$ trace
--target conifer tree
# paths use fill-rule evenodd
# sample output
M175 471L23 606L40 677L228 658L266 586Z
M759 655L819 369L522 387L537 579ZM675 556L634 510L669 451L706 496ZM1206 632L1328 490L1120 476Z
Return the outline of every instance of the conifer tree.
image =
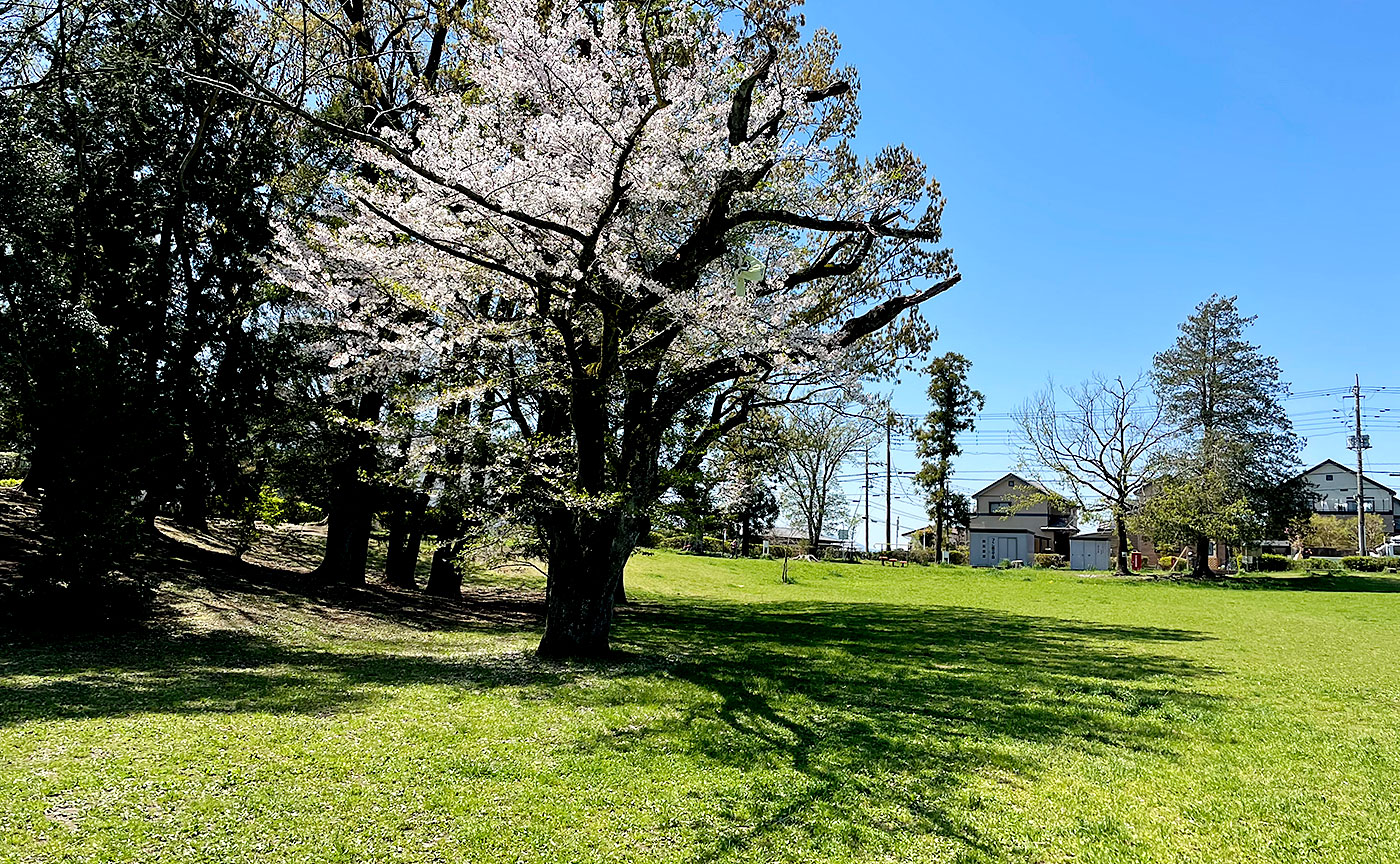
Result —
M1212 493L1198 496L1198 506L1208 509L1211 501L1245 501L1253 530L1230 531L1240 540L1255 539L1255 534L1283 534L1286 527L1308 514L1307 495L1300 477L1302 441L1294 432L1281 402L1290 392L1275 358L1267 355L1244 335L1257 316L1243 316L1237 308L1235 296L1211 295L1182 325L1174 346L1154 356L1154 389L1166 415L1181 432L1179 445L1167 459L1167 473L1178 480L1173 489L1190 490L1189 478L1209 477L1211 482L1195 485ZM1209 534L1198 530L1190 532L1195 549L1195 576L1208 573ZM1243 512L1231 505L1230 513Z

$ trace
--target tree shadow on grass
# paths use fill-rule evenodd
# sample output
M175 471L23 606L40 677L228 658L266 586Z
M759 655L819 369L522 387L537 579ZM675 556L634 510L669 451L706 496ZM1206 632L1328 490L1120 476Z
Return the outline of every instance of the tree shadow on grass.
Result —
M0 726L36 720L103 718L150 714L262 713L323 715L358 708L387 694L377 688L432 684L474 689L516 686L555 687L578 675L580 671L546 665L525 654L456 657L298 648L269 638L231 630L202 633L171 634L151 632L119 638L84 638L51 645L7 646L0 664Z
M240 560L228 553L168 538L160 556L150 561L161 581L178 589L195 589L224 602L225 608L246 609L248 597L262 600L281 608L310 612L328 618L351 614L420 631L512 631L543 626L544 605L543 593L467 586L457 600L434 597L420 591L401 589L372 580L360 586L318 584L305 573L253 561Z
M420 656L372 650L318 650L233 630L199 633L163 631L45 645L14 645L0 652L0 725L55 719L256 712L318 715L357 710L403 686L428 685L475 690L504 687L563 708L619 708L632 721L604 731L584 722L565 746L613 761L638 759L639 770L664 771L675 757L731 780L700 781L701 801L678 826L701 860L790 857L795 848L818 858L861 852L896 856L911 843L937 842L980 861L1023 855L1006 833L986 829L984 808L1004 807L986 789L1013 788L1042 776L1050 759L1074 752L1089 758L1123 753L1141 759L1171 758L1184 741L1182 727L1201 723L1216 711L1215 699L1196 686L1213 671L1172 655L1169 646L1207 638L1190 631L1105 625L966 608L831 603L751 605L675 601L637 604L623 611L616 631L624 659L602 663L546 664L528 655Z
M649 736L723 766L765 772L780 764L792 775L718 813L720 823L743 828L714 836L705 859L720 860L745 851L763 856L814 837L828 837L841 846L893 853L912 834L953 838L964 853L999 857L1014 852L977 829L975 783L1021 783L1040 774L1047 748L1103 755L1116 751L1171 758L1181 741L1180 727L1214 712L1216 698L1193 690L1192 681L1217 673L1160 650L1168 644L1207 639L1190 631L1104 625L965 608L822 604L770 606L644 607L632 610L623 632L636 651L680 651L667 673L715 695L718 701L678 706L672 722L615 739L612 746L636 747Z
M1383 575L1349 573L1306 574L1267 576L1235 576L1199 583L1206 587L1216 587L1226 589L1369 593L1400 593L1400 577Z

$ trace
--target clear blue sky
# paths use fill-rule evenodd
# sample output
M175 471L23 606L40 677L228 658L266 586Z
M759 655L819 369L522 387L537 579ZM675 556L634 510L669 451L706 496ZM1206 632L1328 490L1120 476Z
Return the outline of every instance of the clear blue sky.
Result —
M961 489L971 492L1015 465L1006 416L1052 375L1061 383L1075 383L1092 373L1134 374L1174 340L1177 326L1210 293L1237 294L1242 312L1260 316L1251 338L1278 359L1295 392L1341 391L1360 373L1363 386L1388 387L1364 401L1378 480L1400 485L1400 430L1400 375L1394 364L1400 261L1396 260L1400 181L1400 3L1089 2L917 2L913 0L808 0L808 24L833 30L861 75L863 119L858 145L868 153L889 142L904 142L925 160L947 195L944 230L964 276L962 284L924 309L942 333L936 351L959 351L971 359L973 384L988 396L982 436L969 441L958 469ZM1334 410L1351 408L1334 394L1291 399L1287 409L1308 441L1304 461L1354 460ZM920 501L907 484L894 503L904 529L924 516ZM898 411L922 413L922 383L906 381L895 395ZM896 471L915 468L908 450L894 454ZM883 477L871 510L883 514ZM872 539L884 537L882 514L872 526Z

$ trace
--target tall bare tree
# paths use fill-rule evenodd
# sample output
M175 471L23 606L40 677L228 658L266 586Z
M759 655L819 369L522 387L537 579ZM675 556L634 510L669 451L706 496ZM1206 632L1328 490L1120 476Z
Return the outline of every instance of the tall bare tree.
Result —
M778 479L783 505L790 519L802 523L807 532L809 548L816 550L823 531L829 522L843 522L849 509L839 479L841 468L865 445L876 428L874 421L844 413L836 406L824 404L796 404L789 407L784 438L786 452L778 467Z
M1127 520L1136 499L1141 498L1153 481L1153 457L1175 432L1162 405L1152 400L1148 376L1141 374L1131 379L1096 375L1075 387L1057 388L1052 384L1026 401L1014 415L1021 437L1023 459L1031 467L1052 473L1083 512L1106 512L1113 522L1118 540L1115 570L1127 574Z

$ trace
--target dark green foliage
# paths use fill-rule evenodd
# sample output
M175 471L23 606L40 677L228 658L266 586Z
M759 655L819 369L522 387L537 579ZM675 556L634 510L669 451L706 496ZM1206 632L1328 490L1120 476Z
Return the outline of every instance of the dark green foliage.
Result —
M953 549L949 551L949 563L953 565L966 565L968 560L968 552L964 549Z
M662 539L659 548L674 549L694 554L711 555L721 555L727 553L726 542L720 537L706 536L698 540L695 536L682 533Z
M1257 560L1257 569L1261 572L1282 572L1291 569L1293 562L1289 557L1281 555L1271 554L1261 554Z
M985 404L984 396L966 384L971 362L961 354L950 352L932 360L925 370L930 379L927 392L930 408L923 421L913 432L922 465L914 480L925 492L927 509L934 526L934 560L940 560L949 525L968 525L971 503L967 496L950 489L949 482L953 473L952 458L962 453L956 437L973 429L976 415Z
M256 505L262 478L257 463L298 384L288 362L299 338L279 330L272 307L285 299L264 283L260 259L272 242L269 216L283 203L287 187L274 181L289 163L308 163L286 139L284 123L263 107L196 83L185 72L221 79L236 73L194 30L218 36L235 25L234 11L182 2L166 7L117 0L73 8L50 28L30 31L7 47L31 53L41 74L0 96L0 386L6 431L32 463L24 488L43 495L43 518L53 539L57 566L44 571L57 584L93 586L118 568L162 509L199 526L212 509L235 516Z
M1181 432L1180 447L1160 466L1173 500L1153 509L1150 501L1137 521L1139 528L1157 540L1182 541L1196 546L1196 573L1205 572L1208 540L1249 541L1268 535L1283 536L1311 511L1300 473L1301 441L1294 433L1280 400L1289 393L1277 362L1244 337L1255 318L1240 315L1234 297L1213 296L1199 305L1182 325L1175 345L1154 357L1153 379L1157 397Z
M18 452L0 452L0 479L23 479L29 468L28 462Z
M938 562L932 549L927 549L916 546L906 550L905 555L907 561L923 566L927 566Z
M1400 558L1394 557L1354 556L1346 556L1341 559L1341 565L1346 569L1358 572L1382 572L1387 569L1395 570L1400 569Z
M1040 568L1063 568L1068 566L1064 556L1058 554L1046 553L1037 553L1034 557L1034 566Z

